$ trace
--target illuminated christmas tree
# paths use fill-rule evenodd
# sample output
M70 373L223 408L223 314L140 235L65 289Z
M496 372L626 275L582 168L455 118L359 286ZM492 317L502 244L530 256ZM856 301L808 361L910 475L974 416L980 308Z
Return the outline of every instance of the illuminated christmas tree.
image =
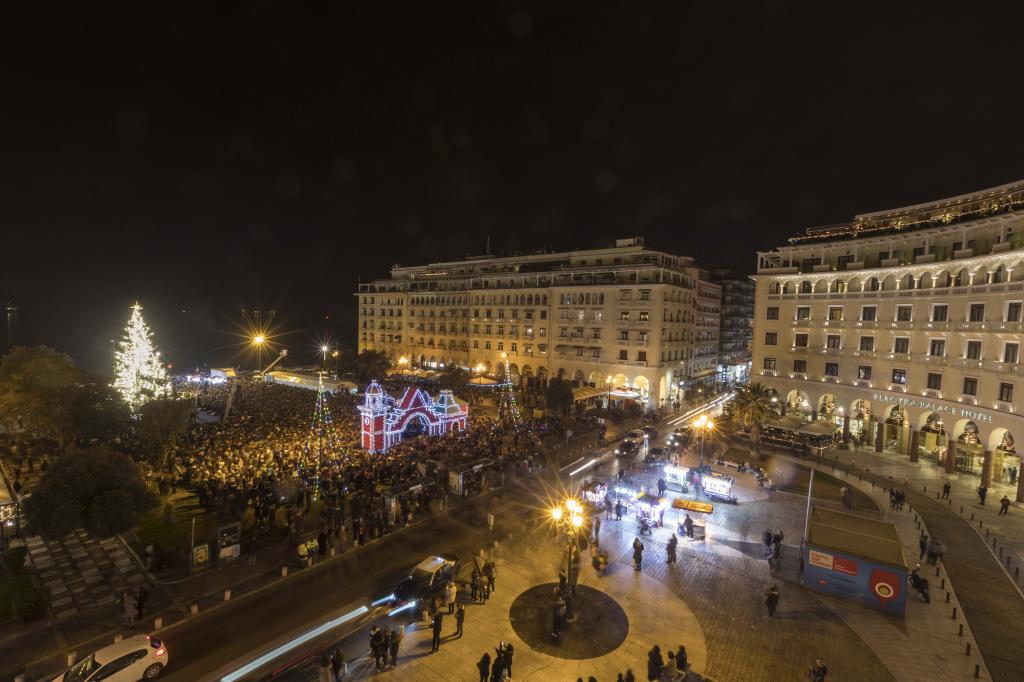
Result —
M151 399L169 396L170 388L166 372L152 338L152 334L143 319L140 306L137 302L132 308L132 313L122 338L118 344L115 356L113 387L119 392L133 413L138 413L140 407Z

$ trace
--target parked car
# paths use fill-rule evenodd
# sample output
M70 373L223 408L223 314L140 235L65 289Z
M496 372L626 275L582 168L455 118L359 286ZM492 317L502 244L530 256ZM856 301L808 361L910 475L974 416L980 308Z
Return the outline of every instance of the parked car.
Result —
M644 430L639 429L635 429L627 434L627 438L632 440L641 441L645 438L645 434Z
M635 440L625 439L619 443L615 450L615 456L631 456L636 454L639 448L639 444Z
M100 649L91 655L79 661L66 672L55 678L52 682L92 682L102 680L106 682L134 682L155 678L161 674L168 662L167 650L161 640L147 635L138 634Z

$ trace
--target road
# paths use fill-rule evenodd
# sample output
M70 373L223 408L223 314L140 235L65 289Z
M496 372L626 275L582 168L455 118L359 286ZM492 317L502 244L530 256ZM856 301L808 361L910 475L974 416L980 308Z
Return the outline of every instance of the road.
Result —
M468 519L493 510L497 518L496 529L500 531L501 519L512 512L520 516L524 505L536 499L532 491L521 486L511 486L509 490L481 496L446 514L436 514L421 524L386 537L366 548L353 550L341 557L274 584L256 594L239 599L205 615L200 615L163 635L172 661L162 679L172 682L192 682L209 678L227 663L264 651L270 643L308 629L332 616L369 603L388 592L395 583L409 573L413 565L431 553L452 553L467 562L474 553L489 543L489 532L486 523L472 523ZM282 662L312 650L299 648L282 657ZM352 623L362 630L370 624L362 619Z

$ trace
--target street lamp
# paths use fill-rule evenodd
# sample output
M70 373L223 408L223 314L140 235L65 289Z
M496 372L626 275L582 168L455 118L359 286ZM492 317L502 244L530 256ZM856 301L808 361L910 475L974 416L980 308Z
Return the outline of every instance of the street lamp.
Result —
M584 522L582 505L576 500L569 497L562 505L558 505L551 509L551 516L555 523L565 531L568 539L566 557L567 555L567 569L566 574L567 584L575 596L573 573L578 554L578 534L582 529ZM572 620L573 616L570 610L567 614L567 620Z
M701 472L703 469L704 455L704 448L706 433L714 428L714 421L705 414L702 414L696 419L695 424L701 435L699 461L699 465Z
M258 360L258 371L262 374L262 359L263 347L266 342L266 337L261 334L255 334L252 339L252 344L256 347Z

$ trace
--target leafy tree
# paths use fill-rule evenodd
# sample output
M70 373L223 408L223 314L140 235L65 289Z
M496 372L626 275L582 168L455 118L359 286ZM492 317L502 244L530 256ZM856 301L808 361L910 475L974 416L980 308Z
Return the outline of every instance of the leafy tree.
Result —
M96 440L108 441L128 431L130 424L130 413L120 394L97 377L88 377L86 382L73 389L70 408L71 412L71 426L75 436L86 441Z
M760 452L760 434L761 426L774 414L771 400L772 396L771 390L762 383L754 383L743 386L739 389L732 401L731 416L733 420L739 427L749 430L751 441L756 452Z
M142 404L137 433L148 460L153 467L159 471L164 470L176 444L188 427L194 411L194 406L191 400L157 399Z
M341 373L352 377L361 383L376 379L381 381L390 367L390 362L385 354L379 351L365 351L357 354L352 352L343 353L339 367Z
M564 414L568 414L571 409L574 402L574 396L570 382L564 379L556 378L549 379L545 393L546 405L549 410L556 410Z
M153 501L136 464L128 457L104 447L85 450L74 450L60 456L53 462L32 494L24 502L26 517L33 531L49 539L61 538L76 528L83 528L93 538L106 538L133 528L142 513L151 508Z
M456 393L464 392L468 384L470 377L469 373L460 367L456 366L448 366L439 378L439 384L441 389L449 389Z
M0 421L10 430L23 429L32 435L54 439L62 446L72 431L73 425L72 413L73 389L83 381L83 375L68 355L46 347L18 347L11 350L0 362Z

